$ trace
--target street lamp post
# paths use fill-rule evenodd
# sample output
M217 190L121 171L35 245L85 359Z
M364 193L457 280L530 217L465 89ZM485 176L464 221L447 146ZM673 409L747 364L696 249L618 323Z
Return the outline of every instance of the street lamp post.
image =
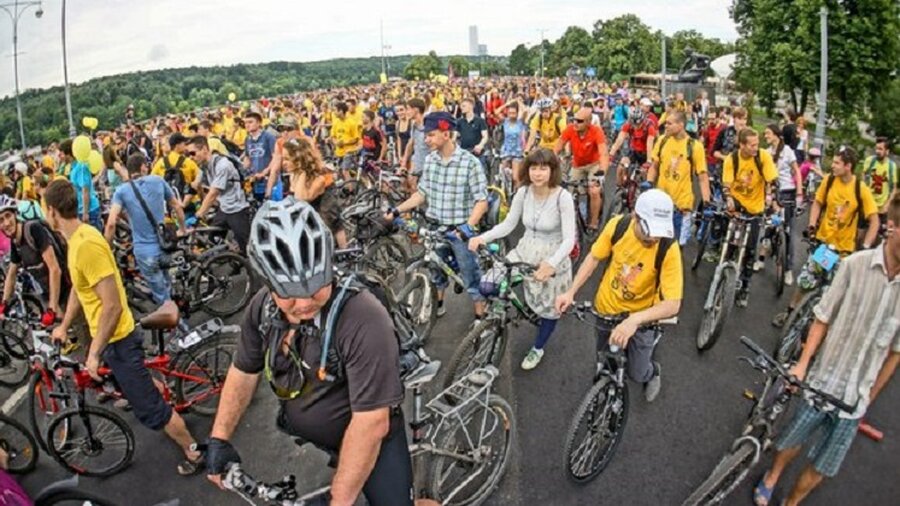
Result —
M18 120L22 151L26 150L26 145L22 109L19 91L18 68L18 52L17 47L18 33L17 26L22 14L30 7L37 6L35 17L40 18L43 14L43 12L40 0L34 1L16 1L12 3L0 4L0 9L9 15L13 25L13 48L14 70L15 92Z
M67 57L66 34L66 0L62 0L62 16L61 29L62 49L63 59L64 85L66 105L67 114L69 126L69 133L70 137L74 137L76 134L76 129L74 124L70 92L67 69Z
M828 76L828 9L824 5L820 10L820 36L821 40L820 57L820 85L818 109L817 121L815 135L815 145L824 150L826 127L826 119Z

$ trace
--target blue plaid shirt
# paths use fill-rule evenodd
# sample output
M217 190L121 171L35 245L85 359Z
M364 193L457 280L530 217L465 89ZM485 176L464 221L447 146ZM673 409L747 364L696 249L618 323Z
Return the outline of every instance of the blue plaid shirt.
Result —
M426 157L422 176L417 189L426 198L427 206L426 216L437 221L442 225L458 225L467 222L476 203L487 199L487 181L480 162L474 155L457 146L451 157L446 162L438 152L432 152Z

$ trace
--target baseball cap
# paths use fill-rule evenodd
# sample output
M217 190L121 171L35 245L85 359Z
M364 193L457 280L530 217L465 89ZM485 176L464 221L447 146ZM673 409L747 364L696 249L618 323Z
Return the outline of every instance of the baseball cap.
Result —
M289 115L284 117L279 121L278 126L279 129L298 129L298 123L297 118L292 115Z
M180 144L186 143L190 140L180 132L177 132L172 134L169 138L169 144L170 148L174 148L176 146Z
M643 231L652 238L674 238L674 226L673 219L674 207L672 199L664 191L657 189L651 189L641 194L638 198L635 205L635 211Z
M643 97L640 101L640 105L643 106L653 107L653 102L648 98L647 97Z
M424 117L424 129L425 133L435 130L446 131L452 131L456 129L456 122L454 117L450 113L442 111L434 112L429 114Z

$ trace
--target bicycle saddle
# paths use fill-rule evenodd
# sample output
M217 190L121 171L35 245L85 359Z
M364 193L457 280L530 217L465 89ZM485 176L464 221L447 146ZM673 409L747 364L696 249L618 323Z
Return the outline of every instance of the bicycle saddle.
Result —
M428 363L424 363L412 371L403 379L405 388L410 389L429 383L437 374L439 372L441 365L441 361L433 361Z
M161 306L151 313L140 319L139 323L143 329L152 330L159 330L170 329L176 327L178 323L180 314L177 306L173 301L169 300L164 302Z

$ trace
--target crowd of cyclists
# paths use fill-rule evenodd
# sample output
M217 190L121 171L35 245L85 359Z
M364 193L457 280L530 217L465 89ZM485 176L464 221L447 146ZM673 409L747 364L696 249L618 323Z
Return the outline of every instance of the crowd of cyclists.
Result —
M526 303L536 316L537 334L520 368L538 368L557 325L601 263L607 263L592 304L599 315L624 318L617 324L598 326L597 351L614 345L627 351L627 377L642 386L647 403L659 396L663 366L654 358L655 334L645 326L678 315L682 309L685 249L703 226L740 217L749 223L746 255L740 260L735 305L748 306L751 283L772 256L765 219L780 212L788 238L783 282L797 291L771 324L784 326L811 285L820 244L841 256L836 276L813 312L801 354L792 358L792 373L855 407L853 414L804 404L777 442L774 464L754 488L754 504L768 505L782 472L818 429L826 433L807 453L811 463L786 497L786 505L798 504L823 478L835 476L867 409L892 375L900 356L900 175L887 140L879 138L870 157L849 146L836 146L829 167L798 114L791 111L759 132L741 105L716 106L703 92L690 102L683 95L631 90L627 83L502 78L443 83L401 82L303 93L156 118L57 142L0 173L0 245L8 264L0 309L5 316L14 305L20 273L28 271L42 288L39 318L65 353L80 357L94 378L102 363L110 368L140 424L164 433L184 451L178 474L205 473L215 484L240 457L231 441L262 377L279 401L278 428L340 456L326 503L351 504L362 494L372 506L413 504L415 492L403 421L400 353L390 313L368 288L345 302L337 319L329 318L348 269L341 252L369 247L373 229L404 235L404 248L415 248L417 235L403 228L410 223L443 233L448 246L442 253L474 305L475 326L486 317L498 270L478 253L518 235L518 243L505 248L505 260L534 266L522 285ZM262 288L242 307L241 331L208 440L201 444L161 394L144 365L143 339L122 271L136 269L155 306L173 298L170 253L184 237L199 232L224 235L229 248L246 258ZM622 214L604 212L604 184L622 187L628 178L639 182L639 196L616 207ZM721 226L705 246L703 261L718 263L726 237ZM362 193L375 188L377 208L362 219L350 213ZM444 291L455 280L436 275L435 316L447 314ZM104 157L102 167L92 168L86 159L84 140ZM809 259L793 261L800 240L811 242ZM396 260L379 274L402 276L406 267ZM799 225L801 212L809 215L806 229Z

